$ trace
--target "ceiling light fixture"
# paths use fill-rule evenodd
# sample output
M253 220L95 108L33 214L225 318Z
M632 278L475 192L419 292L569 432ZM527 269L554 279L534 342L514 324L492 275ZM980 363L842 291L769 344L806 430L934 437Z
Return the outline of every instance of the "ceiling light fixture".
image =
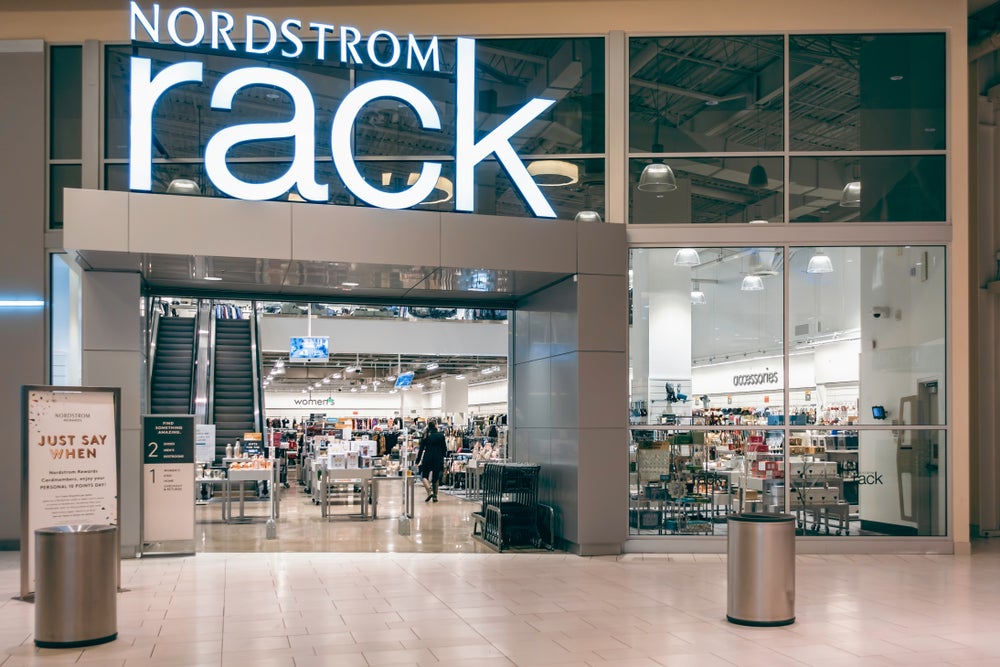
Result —
M222 277L216 276L211 276L207 275L203 277L203 279L209 281L222 281L223 279Z
M598 223L602 222L602 218L598 212L589 210L578 212L575 216L573 221L580 222L594 222Z
M427 205L443 203L450 201L453 197L454 193L454 187L452 181L442 176L438 178L434 188L425 200L419 203L422 205ZM420 173L409 173L407 180L407 185L412 186L419 180Z
M815 274L833 273L834 269L831 258L823 253L822 250L817 250L815 254L809 260L806 273Z
M571 185L579 182L579 167L573 163L561 160L537 160L527 165L527 170L539 187L558 187Z
M435 362L431 362L426 365L426 369L429 371L435 370L439 368L439 364Z
M694 267L700 265L700 257L696 249L690 248L680 248L677 252L673 261L674 266L679 266Z
M199 186L197 182L193 180L184 178L172 179L166 190L167 194L196 196L202 194Z
M341 285L345 287L358 287L359 283L355 282L351 282L347 281L348 282L342 282Z
M677 189L676 178L672 169L664 162L652 162L644 167L640 175L637 189L644 192L664 193L673 191ZM654 136L651 152L656 153L664 153L664 148L659 139L661 112L659 102L660 85L658 80L660 68L660 45L657 39L656 44L656 80L654 84L654 111L655 115Z
M748 275L743 278L741 285L741 291L762 291L764 288L763 282L760 276L752 275Z
M701 291L699 283L696 281L690 294L691 304L694 305L703 305L706 303L706 299L705 295L703 291Z
M463 374L458 374L460 375L456 375L455 378L457 380L461 380L465 379L466 376Z

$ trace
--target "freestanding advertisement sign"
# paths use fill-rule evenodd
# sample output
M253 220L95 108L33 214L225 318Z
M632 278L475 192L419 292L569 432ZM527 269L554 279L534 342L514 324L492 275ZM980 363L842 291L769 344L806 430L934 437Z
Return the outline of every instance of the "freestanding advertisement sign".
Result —
M188 543L178 549L167 549L171 553L193 553L195 496L194 468L195 452L195 417L191 415L143 415L143 422L142 541L145 553L161 551L164 543Z
M35 589L34 554L34 530L41 528L66 525L118 525L119 495L120 388L22 386L22 524L21 547L21 597L28 597Z

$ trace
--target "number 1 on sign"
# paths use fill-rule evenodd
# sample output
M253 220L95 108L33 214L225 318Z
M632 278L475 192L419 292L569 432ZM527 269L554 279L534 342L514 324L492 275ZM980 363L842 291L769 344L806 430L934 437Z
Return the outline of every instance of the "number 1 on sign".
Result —
M151 477L151 483L155 484L155 468L151 467L150 469Z

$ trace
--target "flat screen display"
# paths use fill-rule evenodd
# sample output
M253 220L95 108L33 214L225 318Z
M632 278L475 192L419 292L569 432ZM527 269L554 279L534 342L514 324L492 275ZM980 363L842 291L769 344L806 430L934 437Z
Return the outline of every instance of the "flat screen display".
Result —
M289 356L290 360L307 361L317 360L322 361L328 361L329 357L329 337L325 336L317 336L313 337L290 337L290 349Z
M394 387L399 388L410 387L412 383L414 376L414 372L407 372L399 375L396 380Z

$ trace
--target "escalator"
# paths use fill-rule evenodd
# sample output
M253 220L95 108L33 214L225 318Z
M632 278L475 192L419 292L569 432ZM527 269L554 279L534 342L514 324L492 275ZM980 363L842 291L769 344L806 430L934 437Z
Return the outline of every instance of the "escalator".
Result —
M197 330L197 320L191 317L160 317L156 325L156 343L153 359L153 370L150 380L150 414L193 414L193 380Z
M224 458L226 445L243 439L245 433L258 431L255 384L257 380L255 353L256 347L253 343L252 321L248 319L216 319L212 391L212 421L216 426L216 459Z

